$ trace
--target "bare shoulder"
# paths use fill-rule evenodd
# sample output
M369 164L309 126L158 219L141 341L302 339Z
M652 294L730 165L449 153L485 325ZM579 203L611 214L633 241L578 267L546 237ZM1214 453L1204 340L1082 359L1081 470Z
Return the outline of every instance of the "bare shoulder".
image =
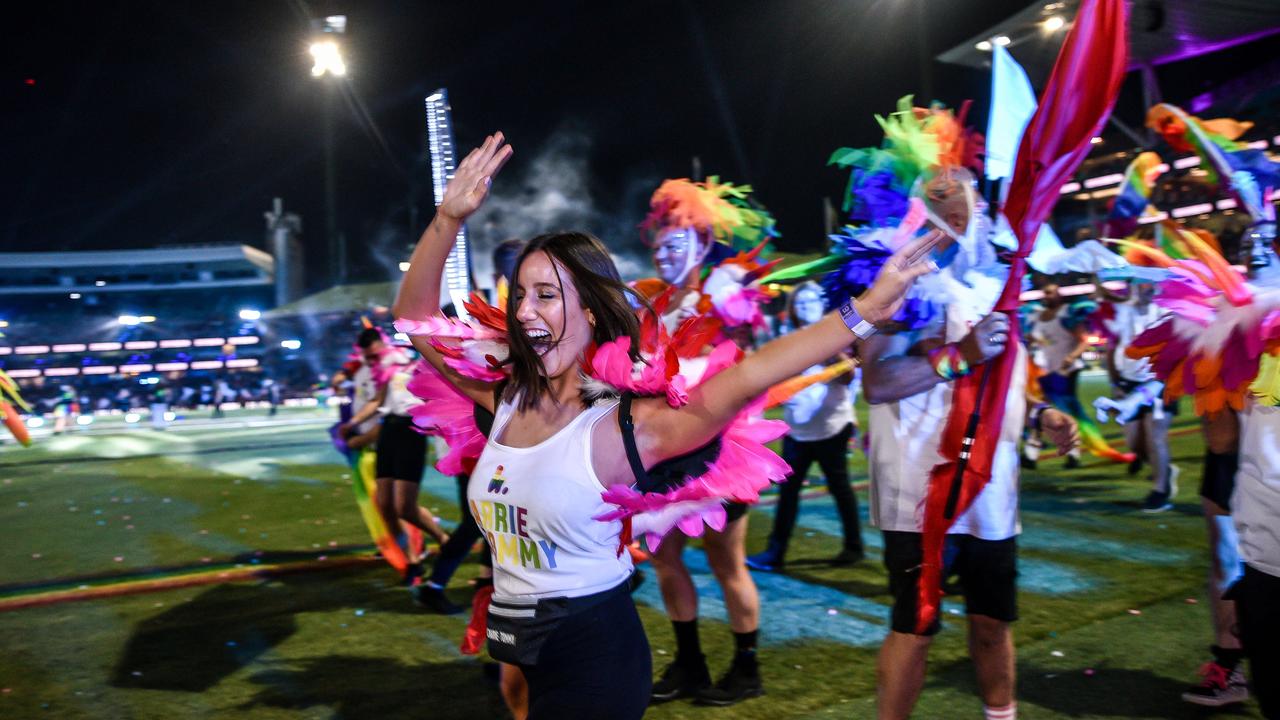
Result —
M632 408L636 441L640 456L647 469L663 461L685 454L706 444L722 429L722 425L716 423L705 408L696 401L679 408L673 408L667 402L665 397L637 398Z

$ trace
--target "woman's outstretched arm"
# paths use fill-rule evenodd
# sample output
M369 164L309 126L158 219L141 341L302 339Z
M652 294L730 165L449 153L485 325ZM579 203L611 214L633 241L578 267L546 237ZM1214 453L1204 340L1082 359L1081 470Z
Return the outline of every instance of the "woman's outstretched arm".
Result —
M456 236L464 221L481 206L487 196L492 179L512 155L512 147L504 144L504 136L500 132L486 138L482 146L472 151L458 166L433 219L421 237L410 260L410 267L403 278L393 308L396 319L421 320L441 316L439 303L442 273ZM465 377L448 367L426 337L414 336L410 339L423 357L456 387L474 401L492 411L494 399L492 384Z
M838 312L832 312L816 323L770 342L751 355L691 391L689 404L679 409L670 408L659 398L636 404L637 441L643 460L649 465L699 448L721 432L741 410L770 387L827 359L848 347L854 337ZM916 278L936 269L929 255L943 236L935 231L904 246L885 263L872 287L852 303L861 319L877 325L888 321L903 303L906 293Z

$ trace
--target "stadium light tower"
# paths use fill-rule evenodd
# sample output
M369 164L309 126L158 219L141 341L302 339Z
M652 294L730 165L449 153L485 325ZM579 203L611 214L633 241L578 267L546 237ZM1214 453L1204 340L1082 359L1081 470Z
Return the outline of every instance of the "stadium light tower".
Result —
M336 219L336 175L334 141L334 117L335 95L341 89L336 85L345 79L348 68L342 54L339 37L345 34L348 18L344 15L333 15L313 20L313 41L310 47L310 53L314 61L311 71L312 76L323 81L322 141L325 167L324 174L325 229L332 275L332 282L336 285L344 281L346 276L346 252L345 241L338 233Z
M443 199L445 189L454 176L456 163L451 114L447 90L441 87L425 98L428 135L428 148L430 156L435 206L439 206ZM441 303L452 303L459 314L466 318L466 313L463 303L468 298L471 288L471 274L466 225L458 229L451 252L446 259ZM407 271L407 262L402 270Z

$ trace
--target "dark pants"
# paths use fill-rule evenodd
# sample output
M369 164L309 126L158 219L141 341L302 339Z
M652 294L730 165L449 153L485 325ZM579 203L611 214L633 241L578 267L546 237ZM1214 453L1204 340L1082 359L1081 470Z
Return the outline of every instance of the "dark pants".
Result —
M1017 549L1016 536L1000 540L986 540L965 534L947 534L943 554L943 578L958 574L964 593L967 614L984 616L1007 623L1017 620L1016 589L1017 567ZM941 629L940 614L923 633L916 633L916 625L923 557L923 537L921 533L882 530L885 566L889 575L889 586L894 602L891 612L891 630L907 634L934 635Z
M850 483L847 467L848 459L847 450L854 426L849 424L833 437L811 442L795 440L789 435L784 438L783 458L793 470L782 484L769 546L776 549L780 558L784 555L798 515L800 494L811 464L816 461L825 476L829 492L836 505L841 522L844 538L844 549L862 551L857 500Z
M529 720L561 720L569 718L585 720L621 720L642 718L649 704L652 676L650 648L631 596L625 592L616 594L611 599L567 617L553 632L539 652L536 665L521 666L529 685Z
M1228 598L1235 600L1241 643L1250 664L1250 690L1257 697L1263 716L1270 719L1280 718L1280 578L1260 571L1246 564L1243 577L1229 590Z
M458 487L458 502L460 510L460 518L457 526L450 535L449 540L442 546L429 580L442 587L446 586L454 573L470 552L476 541L482 537L481 531L474 520L467 499L467 488L470 476L460 474L456 479ZM483 555L483 564L491 565L490 553L486 551Z

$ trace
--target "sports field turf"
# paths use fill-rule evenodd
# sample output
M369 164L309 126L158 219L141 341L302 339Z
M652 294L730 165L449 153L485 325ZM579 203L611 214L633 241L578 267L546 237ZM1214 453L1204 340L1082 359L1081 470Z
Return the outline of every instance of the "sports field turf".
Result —
M478 659L456 652L466 617L429 615L415 608L387 566L367 559L369 541L352 499L347 469L328 445L324 412L302 411L284 416L297 423L253 428L234 416L218 426L157 432L97 422L91 432L41 440L34 449L0 448L0 605L63 599L57 592L116 592L161 578L202 582L219 572L243 574L262 567L302 567L300 573L0 611L0 718L501 718L506 714ZM1193 429L1173 439L1175 462L1183 468L1175 510L1151 517L1137 510L1149 483L1096 460L1067 472L1056 458L1023 475L1018 687L1021 718L1258 718L1254 705L1218 714L1184 704L1178 696L1206 656L1210 636L1204 588L1207 557L1197 494L1202 444ZM763 595L762 659L767 695L731 708L699 708L682 701L650 709L651 718L873 717L875 649L885 630L888 599L877 533L864 527L869 560L849 570L824 563L838 548L838 520L826 497L806 498L785 575L755 574ZM929 680L916 718L980 718L960 615L950 614L934 648ZM732 643L718 594L696 546L687 556L703 592L702 638L716 675L726 666ZM659 669L675 649L650 570L637 594ZM453 480L432 474L422 502L447 518L457 518ZM752 511L749 551L762 549L771 519L767 506ZM475 565L467 563L449 593L459 604L468 600ZM851 466L856 480L866 476L860 453ZM1196 427L1185 411L1175 428Z

